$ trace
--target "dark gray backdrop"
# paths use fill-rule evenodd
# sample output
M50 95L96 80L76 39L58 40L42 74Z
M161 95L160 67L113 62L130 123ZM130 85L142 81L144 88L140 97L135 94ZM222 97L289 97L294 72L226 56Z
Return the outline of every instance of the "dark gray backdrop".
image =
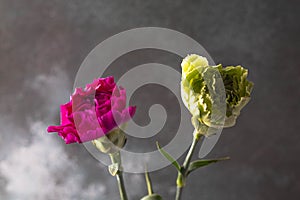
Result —
M219 1L215 0L185 1L79 1L32 1L0 0L0 93L1 97L0 112L1 135L0 142L0 199L118 199L115 180L109 176L105 167L97 163L81 145L65 145L56 135L47 135L45 131L47 125L59 122L59 105L68 100L76 73L85 56L100 42L112 35L131 28L150 26L166 27L182 32L192 37L205 47L217 64L232 65L241 64L250 70L250 78L255 84L252 100L242 113L236 126L225 130L218 143L208 157L231 155L231 161L216 164L194 173L189 180L182 199L232 200L300 199L300 169L299 155L300 151L299 116L300 79L299 38L300 33L299 22L299 1L257 0L247 1L237 0ZM176 98L164 88L149 85L141 88L130 101L141 109L137 113L134 120L141 125L147 124L147 106L157 102L168 105L168 122L156 139L166 143L171 139L177 128ZM119 77L124 71L116 68L129 69L135 65L150 62L165 63L179 70L180 58L162 51L146 50L130 53L117 60L106 73ZM171 166L151 174L155 187L155 191L163 195L164 199L173 199L175 191L173 187L176 176L176 172ZM127 186L131 199L136 199L146 193L143 176L126 174ZM153 144L132 139L131 148L148 151L155 148Z

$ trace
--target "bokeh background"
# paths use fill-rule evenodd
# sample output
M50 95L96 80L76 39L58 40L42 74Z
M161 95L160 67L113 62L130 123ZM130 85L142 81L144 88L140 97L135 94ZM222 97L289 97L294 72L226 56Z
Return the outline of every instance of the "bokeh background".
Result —
M227 65L241 64L249 69L249 77L255 84L252 99L239 118L236 126L225 130L217 144L208 157L231 156L231 160L204 168L191 176L183 194L184 200L226 200L300 199L300 166L299 155L300 151L299 116L300 54L299 0L254 0L250 1L234 0L220 1L216 0L180 1L173 0L163 1L113 1L107 0L77 1L0 0L0 132L0 199L17 200L50 200L54 199L71 200L114 200L119 198L115 180L107 172L106 167L95 160L81 144L66 145L58 136L46 134L46 126L59 123L59 105L69 100L77 70L85 57L96 45L108 37L128 29L147 26L154 26L170 28L189 35L205 47L216 63ZM140 126L149 123L147 115L149 106L155 102L167 106L168 120L156 139L165 144L172 139L178 127L178 103L175 97L165 88L154 85L146 85L138 90L129 102L140 107L134 119ZM119 58L107 69L107 75L113 75L117 78L125 71L139 64L150 62L157 62L169 65L180 71L180 58L166 52L148 49L129 53ZM173 199L175 194L174 184L177 172L171 166L158 171L151 173L156 192L161 194L165 199ZM146 193L143 175L137 174L125 174L130 199L137 199ZM134 140L126 147L146 152L155 149L154 143Z

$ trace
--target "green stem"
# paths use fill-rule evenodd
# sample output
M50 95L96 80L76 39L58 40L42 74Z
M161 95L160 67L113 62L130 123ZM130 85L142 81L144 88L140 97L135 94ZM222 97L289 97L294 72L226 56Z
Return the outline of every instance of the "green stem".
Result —
M177 187L176 194L176 198L174 199L179 200L181 199L181 193L182 195L181 191L182 193L182 187Z
M193 139L193 141L188 152L182 167L182 169L181 174L179 171L178 173L178 177L176 182L177 184L176 196L175 200L179 200L181 199L181 195L182 191L185 186L188 173L188 169L191 162L192 157L195 150L197 144L201 137L197 136L194 136Z
M128 200L125 187L123 176L123 174L121 170L122 169L118 169L117 173L115 174L118 184L119 191L120 195L120 199L123 200ZM110 156L112 164L118 164L119 168L121 168L121 161L120 152L118 152L116 153L110 154Z
M193 154L195 150L195 148L200 138L198 137L194 137L193 140L192 145L191 145L187 155L184 162L183 166L186 171L189 166L191 161L191 159Z
M118 186L120 195L120 199L123 200L128 200L125 188L124 181L123 177L122 172L119 172L116 176L118 182Z

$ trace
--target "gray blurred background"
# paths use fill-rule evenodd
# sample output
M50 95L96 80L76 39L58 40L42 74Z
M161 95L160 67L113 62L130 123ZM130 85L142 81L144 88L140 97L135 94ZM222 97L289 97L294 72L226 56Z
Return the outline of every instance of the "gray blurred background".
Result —
M147 26L154 26L170 28L189 35L205 47L216 63L227 65L242 65L249 69L249 77L255 84L252 99L243 111L235 127L224 130L220 140L208 157L231 156L231 161L215 164L194 173L189 179L183 194L183 200L227 200L300 199L300 163L299 159L300 147L299 121L300 73L299 42L300 28L299 1L293 0L260 0L244 1L240 0L158 1L63 1L59 0L47 1L34 1L0 0L0 126L0 199L18 200L53 199L116 200L118 196L115 180L108 173L106 167L95 160L81 144L66 145L57 135L46 135L47 125L59 124L59 105L69 100L77 70L85 57L96 45L108 37L128 29ZM168 119L163 129L155 138L165 144L172 139L178 127L178 102L174 95L165 88L155 85L147 85L140 88L129 102L139 107L134 119L140 126L149 123L147 115L149 106L155 103L159 103L167 107ZM106 75L113 75L118 78L129 69L142 63L155 62L166 64L180 70L180 57L166 52L148 49L129 53L116 60L106 71ZM154 190L166 199L174 199L176 172L173 167L167 167L151 174L155 186ZM135 174L125 174L130 199L137 199L146 193L143 175ZM155 149L154 143L132 139L126 148L144 152Z

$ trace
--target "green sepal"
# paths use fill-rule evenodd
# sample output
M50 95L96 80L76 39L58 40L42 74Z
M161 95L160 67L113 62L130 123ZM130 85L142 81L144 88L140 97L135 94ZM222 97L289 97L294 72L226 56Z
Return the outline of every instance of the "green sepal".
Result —
M171 155L161 148L158 142L156 142L157 147L159 151L165 158L171 162L173 166L177 169L177 171L181 173L181 167L180 165Z
M190 165L188 169L188 173L186 174L190 174L193 171L197 169L208 165L214 163L221 161L228 160L231 158L229 157L223 157L225 158L209 159L197 160L190 163Z
M119 171L122 171L121 162L120 152L116 152L112 154L109 154L112 164L108 166L109 173L113 176L116 176L117 173L119 173Z
M94 140L92 140L92 144L100 151L103 153L108 154L112 154L120 151L121 147L122 149L126 143L126 136L122 129L126 125L122 125L124 126L120 128L116 128L112 130L107 134L106 135Z
M114 163L110 165L109 165L108 169L110 174L113 176L114 176L118 173L119 169L119 164L118 163Z

